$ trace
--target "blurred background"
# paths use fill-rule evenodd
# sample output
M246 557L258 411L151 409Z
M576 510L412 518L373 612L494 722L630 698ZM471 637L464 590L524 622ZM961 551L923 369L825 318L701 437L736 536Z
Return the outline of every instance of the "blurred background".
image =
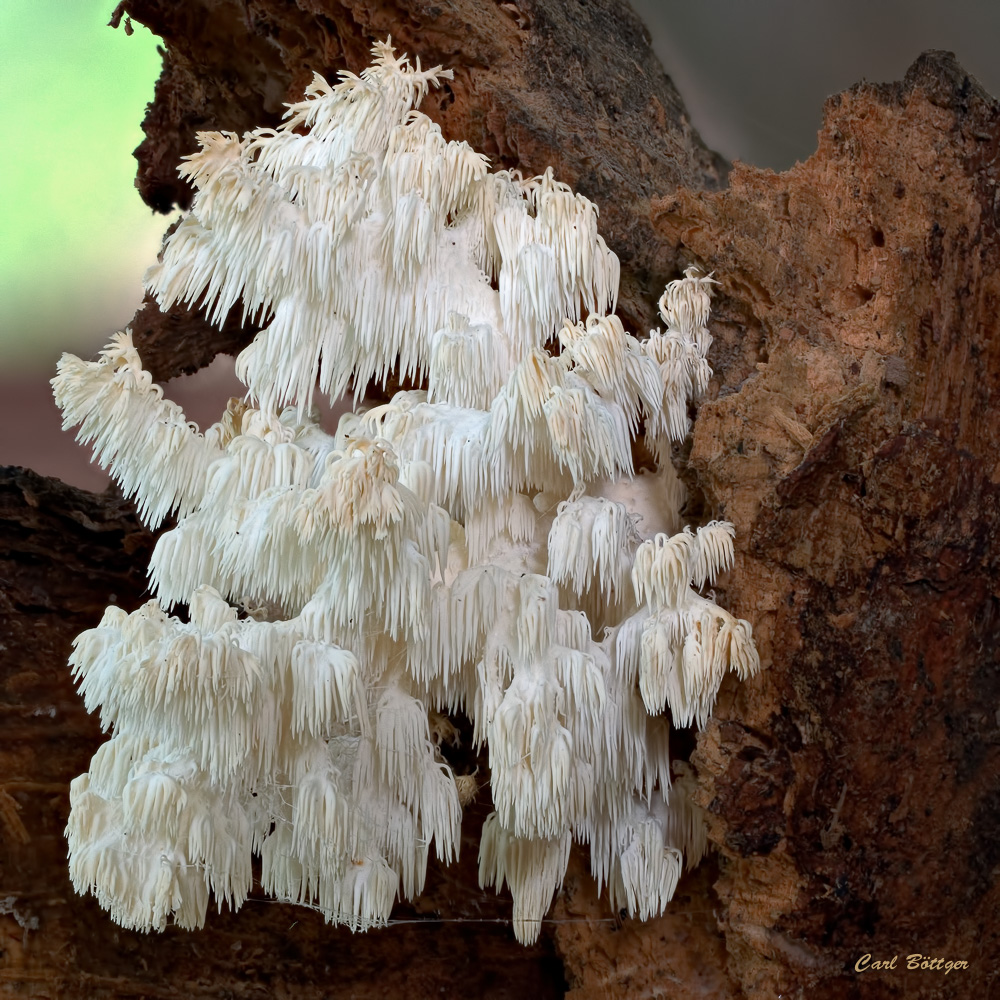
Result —
M4 0L0 7L0 130L4 145L0 174L0 465L23 465L89 489L102 489L108 480L62 431L47 383L63 350L91 357L114 331L126 327L142 297L141 274L155 258L161 234L175 216L154 216L134 190L135 162L131 154L142 138L140 124L160 69L156 38L137 23L132 34L107 26L115 0ZM1000 93L996 52L1000 38L1000 4L988 0L833 0L631 0L648 27L662 63L684 97L693 123L708 144L730 158L781 171L812 154L825 98L863 79L879 82L898 80L921 50L949 48L992 94ZM202 426L217 417L229 395L239 389L222 358L207 371L171 384L167 392Z

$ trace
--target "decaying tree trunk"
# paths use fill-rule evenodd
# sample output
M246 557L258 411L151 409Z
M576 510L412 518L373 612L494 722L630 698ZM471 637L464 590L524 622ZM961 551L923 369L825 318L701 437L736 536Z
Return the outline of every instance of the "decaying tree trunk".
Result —
M138 155L141 193L161 211L189 200L174 171L200 128L240 130L279 119L282 101L298 96L312 73L362 68L371 42L387 35L424 62L455 65L455 82L423 105L450 138L464 138L502 164L533 173L548 167L601 205L603 233L623 261L623 317L642 334L660 288L688 261L713 269L722 284L713 327L713 384L698 413L688 465L692 516L713 514L736 524L738 555L721 600L753 623L765 670L747 685L727 687L693 754L717 858L685 878L666 916L646 924L618 920L598 897L578 855L538 947L521 949L501 921L508 908L476 887L474 838L489 803L473 807L461 865L430 872L427 895L388 929L354 937L303 909L252 900L239 914L212 916L205 931L146 937L117 929L92 901L71 893L62 838L69 780L86 767L100 734L73 691L65 661L71 639L113 601L130 609L142 601L150 541L125 505L19 471L0 480L0 865L0 994L69 997L323 996L822 997L987 996L998 954L1000 780L998 563L1000 306L1000 108L944 53L922 55L900 85L859 87L829 101L816 155L783 175L741 166L732 173L700 143L634 16L616 0L580 5L554 0L467 0L374 4L361 0L187 0L128 0L122 7L165 39L164 67ZM253 331L209 328L193 311L163 316L148 303L134 324L140 349L160 379L207 364L217 352L238 350ZM910 953L969 963L966 970L906 969ZM855 972L862 955L898 960L893 970Z

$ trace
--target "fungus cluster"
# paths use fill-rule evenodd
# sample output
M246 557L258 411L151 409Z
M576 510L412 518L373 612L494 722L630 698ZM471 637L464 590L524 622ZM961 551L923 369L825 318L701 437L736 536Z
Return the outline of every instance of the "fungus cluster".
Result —
M702 594L733 558L732 527L722 522L678 531L682 488L670 464L670 448L689 431L688 403L706 387L710 279L691 272L669 286L659 304L665 328L635 339L614 315L619 263L597 232L597 208L552 177L489 171L487 160L413 109L448 72L412 67L386 44L376 46L373 67L332 87L318 75L278 129L199 135L201 147L181 168L198 193L145 281L160 305L199 304L218 323L236 304L266 326L236 362L248 393L202 434L151 380L125 332L92 364L64 355L53 383L58 403L152 528L174 519L158 540L149 570L153 599L131 614L114 607L77 639L71 663L87 706L112 734L72 786L68 838L72 880L127 928L201 927L211 896L237 909L250 892L255 853L264 890L277 898L318 907L328 920L360 930L386 922L395 899L420 893L430 852L454 859L470 777L452 773L435 738L437 713L466 713L476 747L487 747L493 808L481 834L480 883L511 888L518 939L532 941L562 879L573 839L589 846L593 874L617 905L642 918L663 912L682 870L706 849L702 820L668 759L669 725L704 724L726 670L748 677L759 667L749 628ZM336 398L353 390L355 406L331 435L319 425L313 393ZM424 388L398 392L384 405L364 406L364 387L392 373ZM631 445L640 433L659 469L635 475Z

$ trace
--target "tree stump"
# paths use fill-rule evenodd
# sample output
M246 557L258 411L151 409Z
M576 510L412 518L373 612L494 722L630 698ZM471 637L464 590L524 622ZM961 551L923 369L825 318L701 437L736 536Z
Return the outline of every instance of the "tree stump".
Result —
M741 166L731 171L699 141L637 18L618 0L570 6L558 0L420 2L414 3L126 0L121 9L165 39L164 68L137 153L142 196L161 212L189 202L175 169L200 128L238 131L279 120L282 102L298 97L314 71L360 70L372 41L390 34L402 50L455 67L456 79L422 106L445 131L528 175L547 167L600 205L603 234L623 262L621 316L640 336L651 326L658 292L688 262L714 270L722 285L713 322L713 384L699 409L685 472L692 516L722 516L737 525L737 564L719 589L722 603L752 621L765 669L752 683L727 686L692 754L717 856L683 880L666 916L644 924L619 920L597 896L578 853L538 946L521 949L504 923L508 905L477 889L474 846L488 803L469 811L462 863L429 872L427 893L386 930L353 936L305 909L252 899L241 913L212 916L204 932L144 936L117 929L91 899L74 896L64 867L67 790L100 741L97 722L85 713L65 667L70 641L112 601L130 610L143 602L150 538L120 498L87 494L24 471L0 479L0 614L4 621L0 668L0 993L36 997L506 996L641 997L988 996L997 948L1000 791L1000 627L998 558L1000 337L996 333L1000 283L999 107L945 52L921 55L900 85L860 85L828 102L816 154L783 174ZM234 321L218 332L191 310L163 315L148 303L135 321L136 343L158 379L198 368L253 336ZM968 962L968 969L906 969L909 954ZM855 971L862 956L897 961L894 969Z

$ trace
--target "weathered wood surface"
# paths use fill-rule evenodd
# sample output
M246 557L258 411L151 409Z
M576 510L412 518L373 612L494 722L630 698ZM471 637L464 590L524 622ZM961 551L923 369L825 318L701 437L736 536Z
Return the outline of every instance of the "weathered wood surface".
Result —
M307 3L132 0L125 9L164 36L167 57L138 158L141 191L156 208L187 200L173 172L201 127L240 130L275 120L313 73L362 68L370 41L389 34L410 53L459 68L451 88L424 103L449 136L467 139L503 164L536 173L548 165L601 204L603 233L624 260L624 315L642 333L660 285L689 260L716 270L720 280L711 389L697 416L686 476L695 493L690 513L727 517L737 525L738 558L720 599L753 622L766 669L752 684L727 687L693 754L719 858L684 880L667 917L645 924L616 921L595 893L578 855L538 947L523 951L501 923L507 909L475 887L475 831L486 804L469 816L462 865L432 874L417 917L459 921L401 925L359 936L324 927L313 912L253 901L239 914L213 916L205 932L144 937L117 930L91 900L75 898L64 873L66 790L101 738L73 692L64 660L74 634L95 622L111 595L128 608L141 602L149 542L122 504L18 473L0 483L0 613L4 617L0 670L0 994L53 997L568 995L573 997L988 996L996 962L1000 808L997 525L1000 429L995 412L1000 371L997 161L1000 133L997 105L944 53L922 56L901 85L858 87L828 103L816 155L783 175L740 166L719 191L725 167L701 146L632 15L612 0L583 6L551 0L504 5L476 0L400 5L328 0ZM248 336L233 326L222 336L191 314L161 318L149 310L136 330L159 377L196 368ZM909 952L969 961L962 972L905 971ZM855 974L853 964L863 954L901 957L894 972Z
M946 53L928 53L916 61L900 85L857 87L828 101L816 155L782 175L741 167L723 194L678 193L656 204L658 230L720 273L725 317L719 324L718 396L700 409L689 462L710 509L736 524L739 556L724 597L750 617L767 670L752 684L721 701L695 755L715 840L723 855L718 891L732 974L751 997L807 990L813 998L851 990L856 959L916 953L970 961L968 972L868 972L863 996L986 996L998 956L1000 784L1000 420L998 189L1000 109Z

